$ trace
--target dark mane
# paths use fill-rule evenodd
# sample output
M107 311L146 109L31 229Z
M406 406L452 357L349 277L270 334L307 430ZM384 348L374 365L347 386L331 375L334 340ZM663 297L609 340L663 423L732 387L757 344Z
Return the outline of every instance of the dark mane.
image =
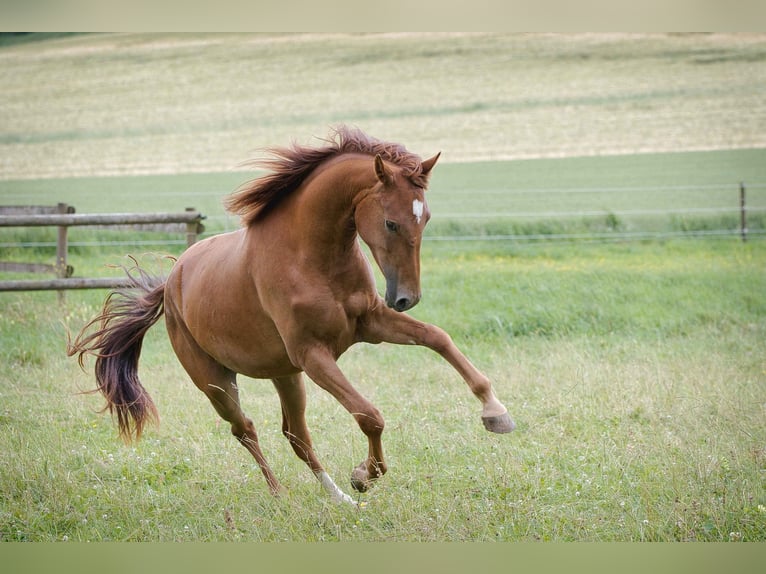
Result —
M295 191L312 171L325 161L337 155L348 153L360 153L374 156L379 154L382 158L403 168L405 176L409 178L417 185L425 188L428 177L422 174L421 157L409 152L402 145L384 142L366 135L360 130L343 126L339 126L333 130L328 138L324 140L328 145L320 148L314 148L295 144L289 148L272 148L265 150L272 156L261 160L255 160L248 163L257 167L271 169L272 173L246 183L227 199L225 205L230 212L240 214L245 225L249 225L262 219L285 197Z

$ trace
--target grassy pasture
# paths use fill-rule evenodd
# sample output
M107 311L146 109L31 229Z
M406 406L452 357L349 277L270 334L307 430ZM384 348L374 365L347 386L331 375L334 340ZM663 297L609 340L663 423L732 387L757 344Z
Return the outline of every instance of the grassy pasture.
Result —
M57 310L53 293L3 294L0 326L3 365L0 534L4 540L759 540L766 536L766 500L764 496L766 369L763 341L766 334L766 252L761 242L742 245L733 240L528 248L523 252L450 252L428 248L424 254L425 299L413 314L444 326L491 378L519 424L514 435L490 436L480 426L477 402L448 366L424 350L383 346L354 348L340 361L343 369L386 415L385 446L391 470L371 492L360 497L368 505L358 512L331 504L281 435L278 400L268 382L242 380L243 402L255 422L271 465L291 491L285 499L272 500L252 459L235 441L175 361L162 327L149 332L140 371L162 414L162 423L135 446L120 445L110 418L97 413L101 398L76 394L92 386L92 376L64 357L65 325L74 330L95 312L102 293L70 293L65 307ZM309 421L320 458L341 485L367 448L350 417L327 395L310 385Z
M362 500L367 506L358 510L333 505L281 435L278 398L268 382L241 380L243 404L256 423L266 456L291 494L277 501L269 496L259 469L180 369L161 326L148 333L140 372L160 411L163 422L136 445L122 446L98 396L78 394L92 387L92 375L64 356L67 329L75 331L98 310L104 292L70 292L60 308L53 293L2 293L0 301L0 540L271 541L399 540L766 541L766 243L757 239L744 244L733 238L592 243L459 241L467 235L530 233L736 228L735 214L618 215L626 211L737 207L737 182L764 183L764 38L759 36L300 36L156 36L82 35L0 48L0 202L5 203L72 203L80 211L176 211L192 205L207 214L210 233L237 226L222 210L220 199L251 175L231 169L256 147L324 135L328 124L344 120L426 155L442 148L445 155L432 179L430 236L452 236L450 241L427 240L422 252L424 299L412 314L443 326L491 378L519 426L514 435L490 436L480 425L478 404L450 367L423 349L359 346L340 359L343 370L387 417L384 441L390 471ZM343 487L367 446L349 415L330 397L309 384L309 422L320 459ZM103 276L129 252L155 251L153 246L108 246L112 232L72 230L72 241L96 241L98 245L71 249L77 275ZM48 231L1 230L0 242L52 240ZM2 258L50 260L50 249L1 249ZM764 190L754 186L748 204L765 208ZM750 227L763 229L763 219L754 211ZM597 216L556 214L601 211Z
M342 369L386 415L385 445L391 471L371 492L360 497L368 505L359 512L333 506L281 436L278 399L268 382L244 380L241 386L246 411L255 419L267 457L292 494L282 500L272 500L253 461L232 437L178 365L161 326L149 332L140 371L164 418L137 446L121 446L109 417L98 414L101 398L77 393L92 386L92 377L63 356L66 328L76 330L97 311L103 292L68 293L65 306L57 309L55 293L2 294L0 330L4 406L0 412L2 523L3 540L761 540L766 537L765 454L766 355L762 343L766 334L766 252L763 241L740 242L734 238L597 244L558 243L427 241L422 251L424 300L412 313L447 329L475 362L490 375L519 425L513 436L489 436L480 426L477 403L448 366L422 349L357 346L342 358ZM630 157L448 165L433 185L434 224L441 209L469 210L479 195L488 199L481 209L501 209L504 201L492 183L511 173L551 188L573 179L588 187L637 181L644 172L650 185L678 185L708 167L699 181L724 181L735 172L760 177L760 152L737 151ZM220 195L240 182L229 174L6 182L1 189L33 191L42 204L58 201L62 189L77 190L62 199L100 211L119 190L157 210L172 209L185 190L193 190L194 205L220 210ZM320 457L341 485L364 453L367 445L350 417L327 395L310 385L309 421ZM152 251L152 247L102 246L74 249L72 261L80 274L104 275L129 252ZM537 209L563 209L563 203L546 203Z

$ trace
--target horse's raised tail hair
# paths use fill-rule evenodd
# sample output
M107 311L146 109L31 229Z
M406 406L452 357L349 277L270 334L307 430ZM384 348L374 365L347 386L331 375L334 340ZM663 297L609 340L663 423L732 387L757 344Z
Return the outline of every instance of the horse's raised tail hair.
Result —
M159 418L155 405L138 378L138 363L144 337L149 328L157 322L164 312L165 280L148 275L136 265L133 273L126 269L130 284L129 288L109 293L101 313L87 324L73 342L69 341L67 352L69 356L77 355L80 366L84 368L84 357L90 354L96 357L95 374L98 385L92 392L100 391L106 399L107 403L102 412L108 410L116 416L120 437L129 443L139 439L147 421L157 422Z

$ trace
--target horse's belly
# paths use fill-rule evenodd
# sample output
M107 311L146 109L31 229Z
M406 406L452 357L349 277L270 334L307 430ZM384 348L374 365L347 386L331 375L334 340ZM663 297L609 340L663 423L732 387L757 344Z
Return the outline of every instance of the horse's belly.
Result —
M226 320L218 313L184 313L180 319L186 328L177 334L169 329L170 338L189 336L200 350L220 364L235 372L255 378L271 378L295 373L299 370L291 362L279 335L269 336L261 330L236 329L230 330L225 326ZM179 321L172 316L172 312L166 311L169 320Z
M284 376L296 373L300 370L291 363L283 342L277 333L276 337L266 336L261 332L251 331L239 333L235 336L226 337L218 336L209 337L201 336L203 340L201 346L219 362L231 370L253 378L270 378Z

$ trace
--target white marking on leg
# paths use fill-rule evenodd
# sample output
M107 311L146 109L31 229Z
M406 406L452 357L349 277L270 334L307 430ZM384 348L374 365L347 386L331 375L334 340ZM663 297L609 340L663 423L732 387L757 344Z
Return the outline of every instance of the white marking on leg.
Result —
M413 213L416 219L417 223L420 223L423 213L424 207L424 203L415 198L412 205L413 209Z
M323 488L330 494L333 501L338 502L344 502L346 503L355 504L354 500L340 489L325 471L320 471L315 473L315 475L320 482Z

